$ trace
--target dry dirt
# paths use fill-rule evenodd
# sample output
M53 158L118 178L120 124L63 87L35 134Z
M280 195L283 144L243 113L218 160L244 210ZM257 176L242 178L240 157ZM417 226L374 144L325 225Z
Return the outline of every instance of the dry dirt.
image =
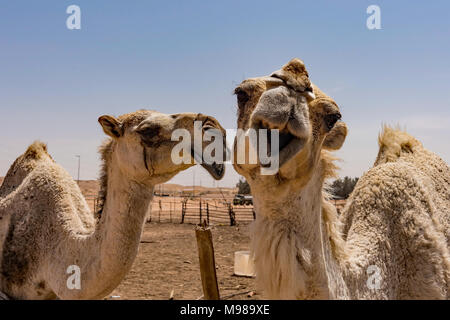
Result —
M106 299L169 299L172 289L174 300L187 299L197 299L202 296L202 290L194 225L168 224L147 223L145 227L137 257L130 272L116 289ZM253 278L239 277L233 275L234 251L249 250L248 224L233 227L227 226L217 226L212 229L220 294L223 299L232 294L255 291L255 282ZM251 298L245 293L228 298L232 299L259 299L260 295L256 292Z

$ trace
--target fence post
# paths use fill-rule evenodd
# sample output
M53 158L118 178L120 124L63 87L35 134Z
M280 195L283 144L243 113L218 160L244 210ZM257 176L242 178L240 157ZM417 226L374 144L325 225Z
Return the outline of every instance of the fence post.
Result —
M169 215L170 223L172 223L172 208L173 198L172 201L169 202Z
M232 226L236 225L235 214L232 208L232 205L230 204L228 204L228 207L230 219L230 226Z
M211 231L209 227L204 224L196 227L195 231L196 235L197 244L199 257L200 271L204 296L204 300L220 300L219 290L217 281L216 266L214 252L213 241Z
M253 217L254 220L256 220L256 213L254 209L252 209Z
M199 214L199 218L200 222L199 222L201 225L202 221L202 202L200 198Z
M186 209L186 202L184 199L182 202L182 211L181 224L185 223L184 222L185 215Z
M158 221L160 224L161 220L161 216L162 204L160 199L159 201L159 212Z
M208 225L210 224L209 213L209 204L207 201L206 206L207 219L207 223Z

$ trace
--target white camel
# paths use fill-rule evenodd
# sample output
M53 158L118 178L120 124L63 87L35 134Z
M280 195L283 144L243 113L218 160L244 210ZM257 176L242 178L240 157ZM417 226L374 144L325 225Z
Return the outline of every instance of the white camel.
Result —
M21 156L12 165L0 189L0 292L11 299L100 299L113 291L130 269L136 256L147 210L153 195L154 186L167 180L194 164L174 164L171 160L172 149L177 142L170 138L175 129L185 129L193 134L195 120L202 121L204 132L213 128L225 132L214 118L199 114L187 113L168 115L152 111L141 110L118 118L102 116L99 121L105 133L110 137L100 149L103 165L101 174L100 211L98 216L91 212L78 186L67 172L52 160L44 144L36 142ZM225 171L223 165L215 163L211 165L203 164L214 178L220 179ZM78 270L81 276L78 280L73 278Z

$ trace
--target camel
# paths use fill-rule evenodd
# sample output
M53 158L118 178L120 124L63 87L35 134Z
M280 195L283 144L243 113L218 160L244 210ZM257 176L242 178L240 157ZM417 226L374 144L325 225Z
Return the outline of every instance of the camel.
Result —
M280 138L279 157L279 168L275 175L261 175L261 163L234 163L235 170L248 180L252 192L257 216L251 230L251 247L255 262L257 284L267 297L273 299L448 299L450 292L450 171L448 165L435 154L425 149L419 141L398 128L384 127L379 137L379 152L373 167L360 178L342 213L338 215L334 206L330 203L326 180L336 176L337 166L331 152L340 149L347 135L347 128L336 102L311 83L304 62L294 58L280 70L268 76L244 80L235 90L238 103L238 128L245 130L252 128L278 129Z
M214 118L202 114L186 113L167 115L155 111L141 110L117 118L107 115L98 118L103 130L109 137L100 148L102 163L101 175L100 208L97 214L91 212L77 184L68 173L51 158L44 143L36 142L21 156L12 165L0 189L0 291L10 299L101 299L113 291L130 269L137 254L147 210L152 199L154 186L167 181L181 171L193 166L193 162L177 164L170 160L172 150L177 141L171 141L171 133L177 129L184 129L192 135L195 121L201 121L204 134L210 130L219 130L225 138L225 131ZM202 164L215 179L220 179L224 173L224 164ZM79 279L74 278L77 268L81 274ZM193 159L194 150L189 156Z

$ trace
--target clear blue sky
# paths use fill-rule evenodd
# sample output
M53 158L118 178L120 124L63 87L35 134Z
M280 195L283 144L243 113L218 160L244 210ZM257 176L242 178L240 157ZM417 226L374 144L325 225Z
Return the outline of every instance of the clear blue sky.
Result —
M44 1L0 0L0 125L2 132L0 140L0 176L5 175L10 164L35 138L48 142L50 153L75 177L78 153L82 158L81 179L95 179L98 171L97 147L105 136L97 122L98 115L107 114L118 115L145 107L168 113L194 111L213 115L228 129L236 126L235 99L231 91L245 78L269 74L294 57L303 58L314 82L337 101L350 130L345 146L338 154L343 160L341 175L359 176L373 164L377 150L377 135L383 123L402 125L445 160L450 162L450 1L423 2L401 1L209 1ZM67 30L66 25L66 8L72 4L80 5L82 14L81 30ZM366 8L371 4L380 5L382 30L367 30L366 25ZM196 184L211 185L211 181L199 167L196 171ZM193 170L174 178L176 183L192 184ZM221 186L233 185L238 178L231 168Z

